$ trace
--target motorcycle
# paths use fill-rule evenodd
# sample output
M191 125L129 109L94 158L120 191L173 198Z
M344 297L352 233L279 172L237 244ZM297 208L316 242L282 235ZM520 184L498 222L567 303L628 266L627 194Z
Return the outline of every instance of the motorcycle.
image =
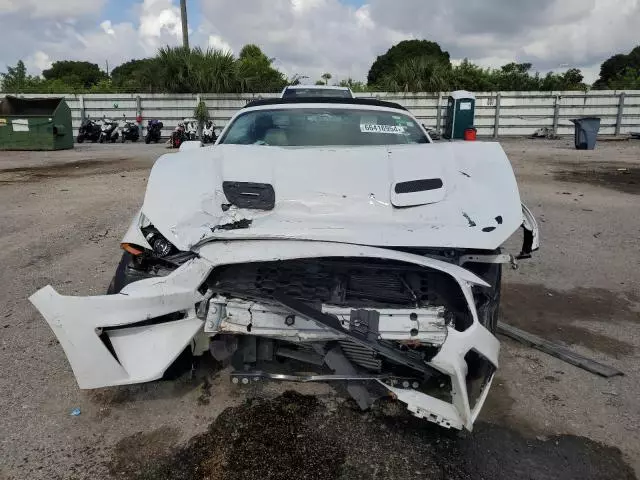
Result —
M186 131L186 127L184 122L179 122L177 126L173 132L172 132L170 140L170 144L172 148L180 148L181 144L185 141L189 140Z
M118 138L119 134L118 129L118 123L104 117L102 125L100 136L98 141L101 143L108 141L115 143Z
M185 118L183 121L184 127L185 140L196 140L197 136L197 121L194 119L189 119Z
M217 140L217 136L215 130L215 126L212 120L208 120L204 125L202 131L202 140L203 144L213 143Z
M148 121L147 129L147 133L145 137L145 143L148 144L153 140L156 144L160 140L161 136L161 131L163 127L163 123L159 121L154 119Z
M133 142L137 142L140 136L139 127L135 122L131 121L127 121L125 116L123 113L123 123L121 127L120 126L121 142L125 143L126 140L130 140Z
M96 122L89 117L86 117L81 123L78 133L77 139L77 143L83 143L85 139L90 141L95 142L99 139L101 131L101 126Z

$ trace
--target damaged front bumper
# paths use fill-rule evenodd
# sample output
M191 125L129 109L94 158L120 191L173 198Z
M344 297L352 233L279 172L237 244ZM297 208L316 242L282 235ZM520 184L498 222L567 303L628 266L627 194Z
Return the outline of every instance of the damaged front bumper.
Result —
M352 308L326 303L310 312L285 301L261 303L215 294L206 288L208 278L217 267L258 262L286 261L294 259L351 257L394 261L440 272L452 278L459 287L468 308L470 322L462 330L445 321L442 308L435 306L411 309L377 309L376 336L372 341L418 342L436 347L438 352L422 367L450 378L450 402L414 389L400 388L380 377L377 381L406 405L413 414L446 427L471 429L486 398L498 362L499 342L479 321L473 288L490 286L473 273L457 265L428 257L381 248L313 241L248 241L210 242L197 250L198 256L186 262L167 276L140 280L125 287L119 294L89 297L61 296L49 285L29 298L49 324L64 349L81 389L146 382L159 379L186 347L205 350L209 338L222 334L245 335L283 339L293 342L331 341L352 338L355 332ZM473 388L469 379L469 355L487 364L480 388ZM372 311L360 305L357 310ZM333 326L325 322L332 319L336 322Z

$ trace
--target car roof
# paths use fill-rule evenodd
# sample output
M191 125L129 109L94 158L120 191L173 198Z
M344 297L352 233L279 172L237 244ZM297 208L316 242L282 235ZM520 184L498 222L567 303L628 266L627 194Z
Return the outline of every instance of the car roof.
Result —
M274 105L315 104L353 105L369 106L395 109L407 111L407 109L401 105L396 103L366 98L346 98L312 97L304 97L300 98L273 98L257 100L247 103L243 109L254 107Z

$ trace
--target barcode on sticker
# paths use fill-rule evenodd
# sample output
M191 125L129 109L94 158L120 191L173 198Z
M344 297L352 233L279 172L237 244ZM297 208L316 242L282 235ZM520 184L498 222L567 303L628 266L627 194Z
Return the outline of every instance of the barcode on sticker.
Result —
M392 125L363 124L360 124L361 132L366 133L376 133L399 134L404 134L405 132L404 127Z

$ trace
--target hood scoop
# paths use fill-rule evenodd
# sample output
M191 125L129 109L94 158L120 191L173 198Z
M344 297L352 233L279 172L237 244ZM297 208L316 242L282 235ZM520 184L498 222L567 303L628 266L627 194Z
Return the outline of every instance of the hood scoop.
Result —
M427 179L419 179L393 183L391 190L391 202L393 206L400 208L417 206L435 203L439 202L445 198L446 190L442 178L429 178Z
M223 191L229 203L221 205L222 210L226 211L233 205L240 209L273 210L275 205L275 192L273 186L269 184L249 182L241 182L223 181Z

